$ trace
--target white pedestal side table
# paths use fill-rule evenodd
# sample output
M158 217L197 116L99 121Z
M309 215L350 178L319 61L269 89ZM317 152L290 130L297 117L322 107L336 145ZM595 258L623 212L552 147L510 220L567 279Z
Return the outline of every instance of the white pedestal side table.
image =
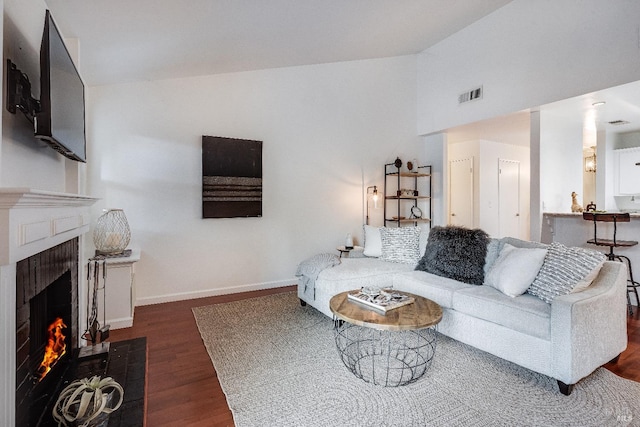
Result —
M105 291L106 305L105 303L106 323L110 325L111 329L118 329L132 326L136 299L135 294L135 263L140 260L140 249L132 249L132 254L128 257L110 257L106 259L106 263L107 273Z

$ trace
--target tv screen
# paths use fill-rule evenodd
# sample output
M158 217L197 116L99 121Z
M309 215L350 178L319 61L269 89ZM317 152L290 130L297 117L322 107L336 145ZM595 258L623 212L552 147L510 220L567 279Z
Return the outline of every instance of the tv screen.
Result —
M36 114L35 127L36 137L45 141L60 153L71 159L82 162L86 162L85 114L84 84L75 66L49 11L47 10L40 54L41 80L40 112Z

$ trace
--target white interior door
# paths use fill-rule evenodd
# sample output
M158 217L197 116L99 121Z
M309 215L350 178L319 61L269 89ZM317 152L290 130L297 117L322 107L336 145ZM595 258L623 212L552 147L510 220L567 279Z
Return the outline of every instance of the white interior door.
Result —
M473 228L473 220L474 216L473 207L473 157L466 159L450 161L449 166L450 181L449 192L450 207L449 212L449 224Z
M499 206L499 229L500 237L504 237L508 236L515 237L520 237L520 162L509 160L499 159L499 179L498 184Z

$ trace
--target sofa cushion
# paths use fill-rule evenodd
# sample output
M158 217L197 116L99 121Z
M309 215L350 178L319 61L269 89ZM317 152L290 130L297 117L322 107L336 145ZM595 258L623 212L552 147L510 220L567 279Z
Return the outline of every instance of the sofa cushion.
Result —
M504 237L500 239L500 251L505 244L509 244L517 248L548 248L549 245L543 243L532 241L524 240L512 237Z
M429 299L437 303L444 308L452 308L454 293L459 290L470 287L477 287L474 285L466 284L455 280L421 271L412 271L407 273L395 274L393 278L393 287L398 290L416 294Z
M383 227L380 231L382 246L380 259L385 261L415 265L419 258L419 253L420 227L397 227L393 228Z
M383 287L393 285L393 276L399 273L411 271L413 267L408 264L392 263L373 258L342 258L342 263L334 267L325 269L319 274L315 284L315 289L322 289L322 292L332 296L345 291L359 289L364 286L370 286Z
M536 277L544 261L547 249L541 248L517 248L505 242L498 258L493 265L485 277L485 285L493 287L505 294L511 297L516 297L525 293Z
M443 227L436 226L431 229L425 253L418 263L415 269L472 284L482 285L484 278L484 268L489 237L483 230L453 226Z
M477 318L501 325L507 328L546 340L550 340L550 325L551 305L546 303L531 295L526 294L513 298L506 295L491 287L485 286L472 286L455 292L453 296L453 309Z
M598 251L575 247L570 247L554 242L549 247L543 264L537 276L529 288L527 292L538 297L547 303L551 303L555 297L571 293L574 288L584 289L589 286L597 274L606 258L604 254Z

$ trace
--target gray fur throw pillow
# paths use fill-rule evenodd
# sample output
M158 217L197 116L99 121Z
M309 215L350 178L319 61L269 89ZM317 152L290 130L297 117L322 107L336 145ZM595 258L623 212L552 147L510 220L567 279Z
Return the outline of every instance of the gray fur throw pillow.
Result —
M436 226L431 229L425 253L414 270L419 270L471 284L482 285L484 280L484 267L488 244L490 239L486 232L480 229L468 229L463 227L453 226L442 227Z

